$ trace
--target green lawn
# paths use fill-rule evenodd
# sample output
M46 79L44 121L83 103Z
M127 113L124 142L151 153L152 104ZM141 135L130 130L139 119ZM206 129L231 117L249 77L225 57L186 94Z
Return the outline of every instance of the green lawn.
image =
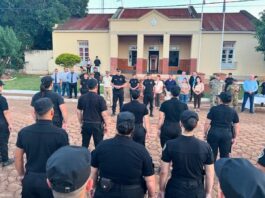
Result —
M6 81L5 84L6 84L5 87L6 90L35 90L33 91L39 90L40 84L40 79L41 79L39 75L29 75L17 74L15 80Z

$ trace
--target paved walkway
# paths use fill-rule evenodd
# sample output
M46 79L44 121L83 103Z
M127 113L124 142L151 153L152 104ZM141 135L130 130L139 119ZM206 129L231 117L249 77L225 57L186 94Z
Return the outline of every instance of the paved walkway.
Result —
M254 115L246 113L240 113L241 128L241 132L238 138L237 144L234 146L232 156L235 157L245 157L255 164L258 155L265 145L265 140L264 131L265 127L264 116L264 109L258 109ZM31 110L30 105L30 101L26 97L24 100L18 99L13 99L9 98L9 104L14 120L14 131L11 133L9 146L10 156L13 157L17 135L18 132L21 128L33 123L33 120L30 113ZM17 179L17 174L13 165L4 168L0 167L0 198L13 198L20 197L21 187ZM159 167L160 162L161 150L158 137L157 136L158 110L154 110L155 117L151 119L152 135L147 141L147 147L151 154L156 168ZM81 143L80 127L75 113L69 115L69 122L68 131L71 144L80 145ZM202 138L203 134L202 131L208 108L205 103L202 110L199 114L200 118L199 126L196 133L196 137ZM111 131L105 138L113 137L115 133L115 129L116 117L111 117ZM71 103L67 103L68 112L75 112L76 107L76 103ZM93 150L93 142L89 147Z

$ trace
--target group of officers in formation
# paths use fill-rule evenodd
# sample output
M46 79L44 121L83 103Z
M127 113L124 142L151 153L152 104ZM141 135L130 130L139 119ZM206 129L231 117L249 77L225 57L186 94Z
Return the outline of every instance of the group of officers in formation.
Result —
M81 126L82 146L69 146L69 140L67 132L67 109L62 96L54 91L57 80L57 75L46 76L41 79L40 91L33 96L31 103L33 116L36 123L20 130L17 137L15 154L15 166L22 184L22 198L40 198L59 197L83 198L89 196L97 198L143 198L146 194L150 198L159 197L176 198L196 198L212 197L215 172L219 180L221 189L218 193L219 197L233 198L238 197L252 198L265 196L265 163L264 150L258 161L259 169L255 167L246 159L229 159L232 147L236 141L239 134L239 117L237 111L230 106L234 96L229 90L229 86L233 86L234 80L226 79L225 88L217 93L213 92L219 82L219 76L215 75L216 83L212 78L210 85L212 92L213 101L204 126L205 142L195 137L199 117L197 113L188 109L187 101L194 97L194 107L195 111L200 111L200 100L203 95L204 87L201 78L194 72L189 81L184 72L176 82L170 74L169 79L163 82L158 74L154 81L148 73L141 85L135 74L129 82L130 92L130 102L124 104L124 89L127 85L125 78L118 69L116 74L111 77L108 71L103 79L98 79L85 73L81 78L86 80L85 84L81 83L82 95L78 98L77 107L77 117ZM155 97L155 105L159 111L159 120L157 126L162 153L161 162L159 169L159 193L157 194L154 166L151 156L145 146L146 138L156 132L151 130L150 119L153 115L153 101ZM1 152L3 167L12 164L14 160L9 158L7 145L12 123L6 99L1 95L1 132ZM116 116L116 104L119 99L120 112L117 116L116 128L117 132L114 138L103 140L104 136L110 129L111 120L108 112L106 99L111 93L110 104L112 108L112 116ZM252 95L252 89L256 89L252 75L244 87L245 94ZM77 78L72 70L67 76L69 83L76 83ZM103 81L105 98L99 94L100 80ZM88 149L92 135L94 141L95 149L90 153ZM165 100L160 104L161 97L165 91ZM140 100L141 90L143 90L143 104ZM4 83L0 80L0 91L2 91ZM218 151L221 159L217 161ZM24 167L24 155L26 155L26 162ZM110 85L111 90L104 89Z

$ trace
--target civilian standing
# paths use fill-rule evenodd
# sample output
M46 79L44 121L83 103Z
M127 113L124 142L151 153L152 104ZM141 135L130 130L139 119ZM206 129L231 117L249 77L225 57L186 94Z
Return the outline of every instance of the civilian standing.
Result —
M182 82L181 81L180 86L181 90L179 98L181 102L185 103L186 104L188 103L189 97L189 93L191 88L187 80L187 78L184 78Z
M194 99L194 110L198 112L200 111L201 99L203 95L204 89L204 84L202 82L201 78L198 76L197 76L195 85L194 85L192 89L193 89Z
M69 98L72 98L72 94L74 90L74 97L77 98L77 83L79 78L78 74L74 71L74 68L71 68L71 72L67 75L68 83L69 81Z

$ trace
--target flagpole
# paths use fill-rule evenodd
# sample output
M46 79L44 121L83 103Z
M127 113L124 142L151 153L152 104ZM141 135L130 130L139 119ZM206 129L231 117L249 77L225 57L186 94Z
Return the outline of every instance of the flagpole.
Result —
M226 8L226 0L224 0L223 5L223 17L222 28L221 39L221 43L220 58L220 65L219 72L223 71L222 70L222 60L223 48L224 36L225 24L225 20L226 14L225 16Z
M201 53L202 43L202 39L203 23L203 10L205 2L205 0L203 0L202 5L201 12L201 16L200 31L199 44L199 48L198 61L198 65L197 69L198 73L200 71L201 59Z

